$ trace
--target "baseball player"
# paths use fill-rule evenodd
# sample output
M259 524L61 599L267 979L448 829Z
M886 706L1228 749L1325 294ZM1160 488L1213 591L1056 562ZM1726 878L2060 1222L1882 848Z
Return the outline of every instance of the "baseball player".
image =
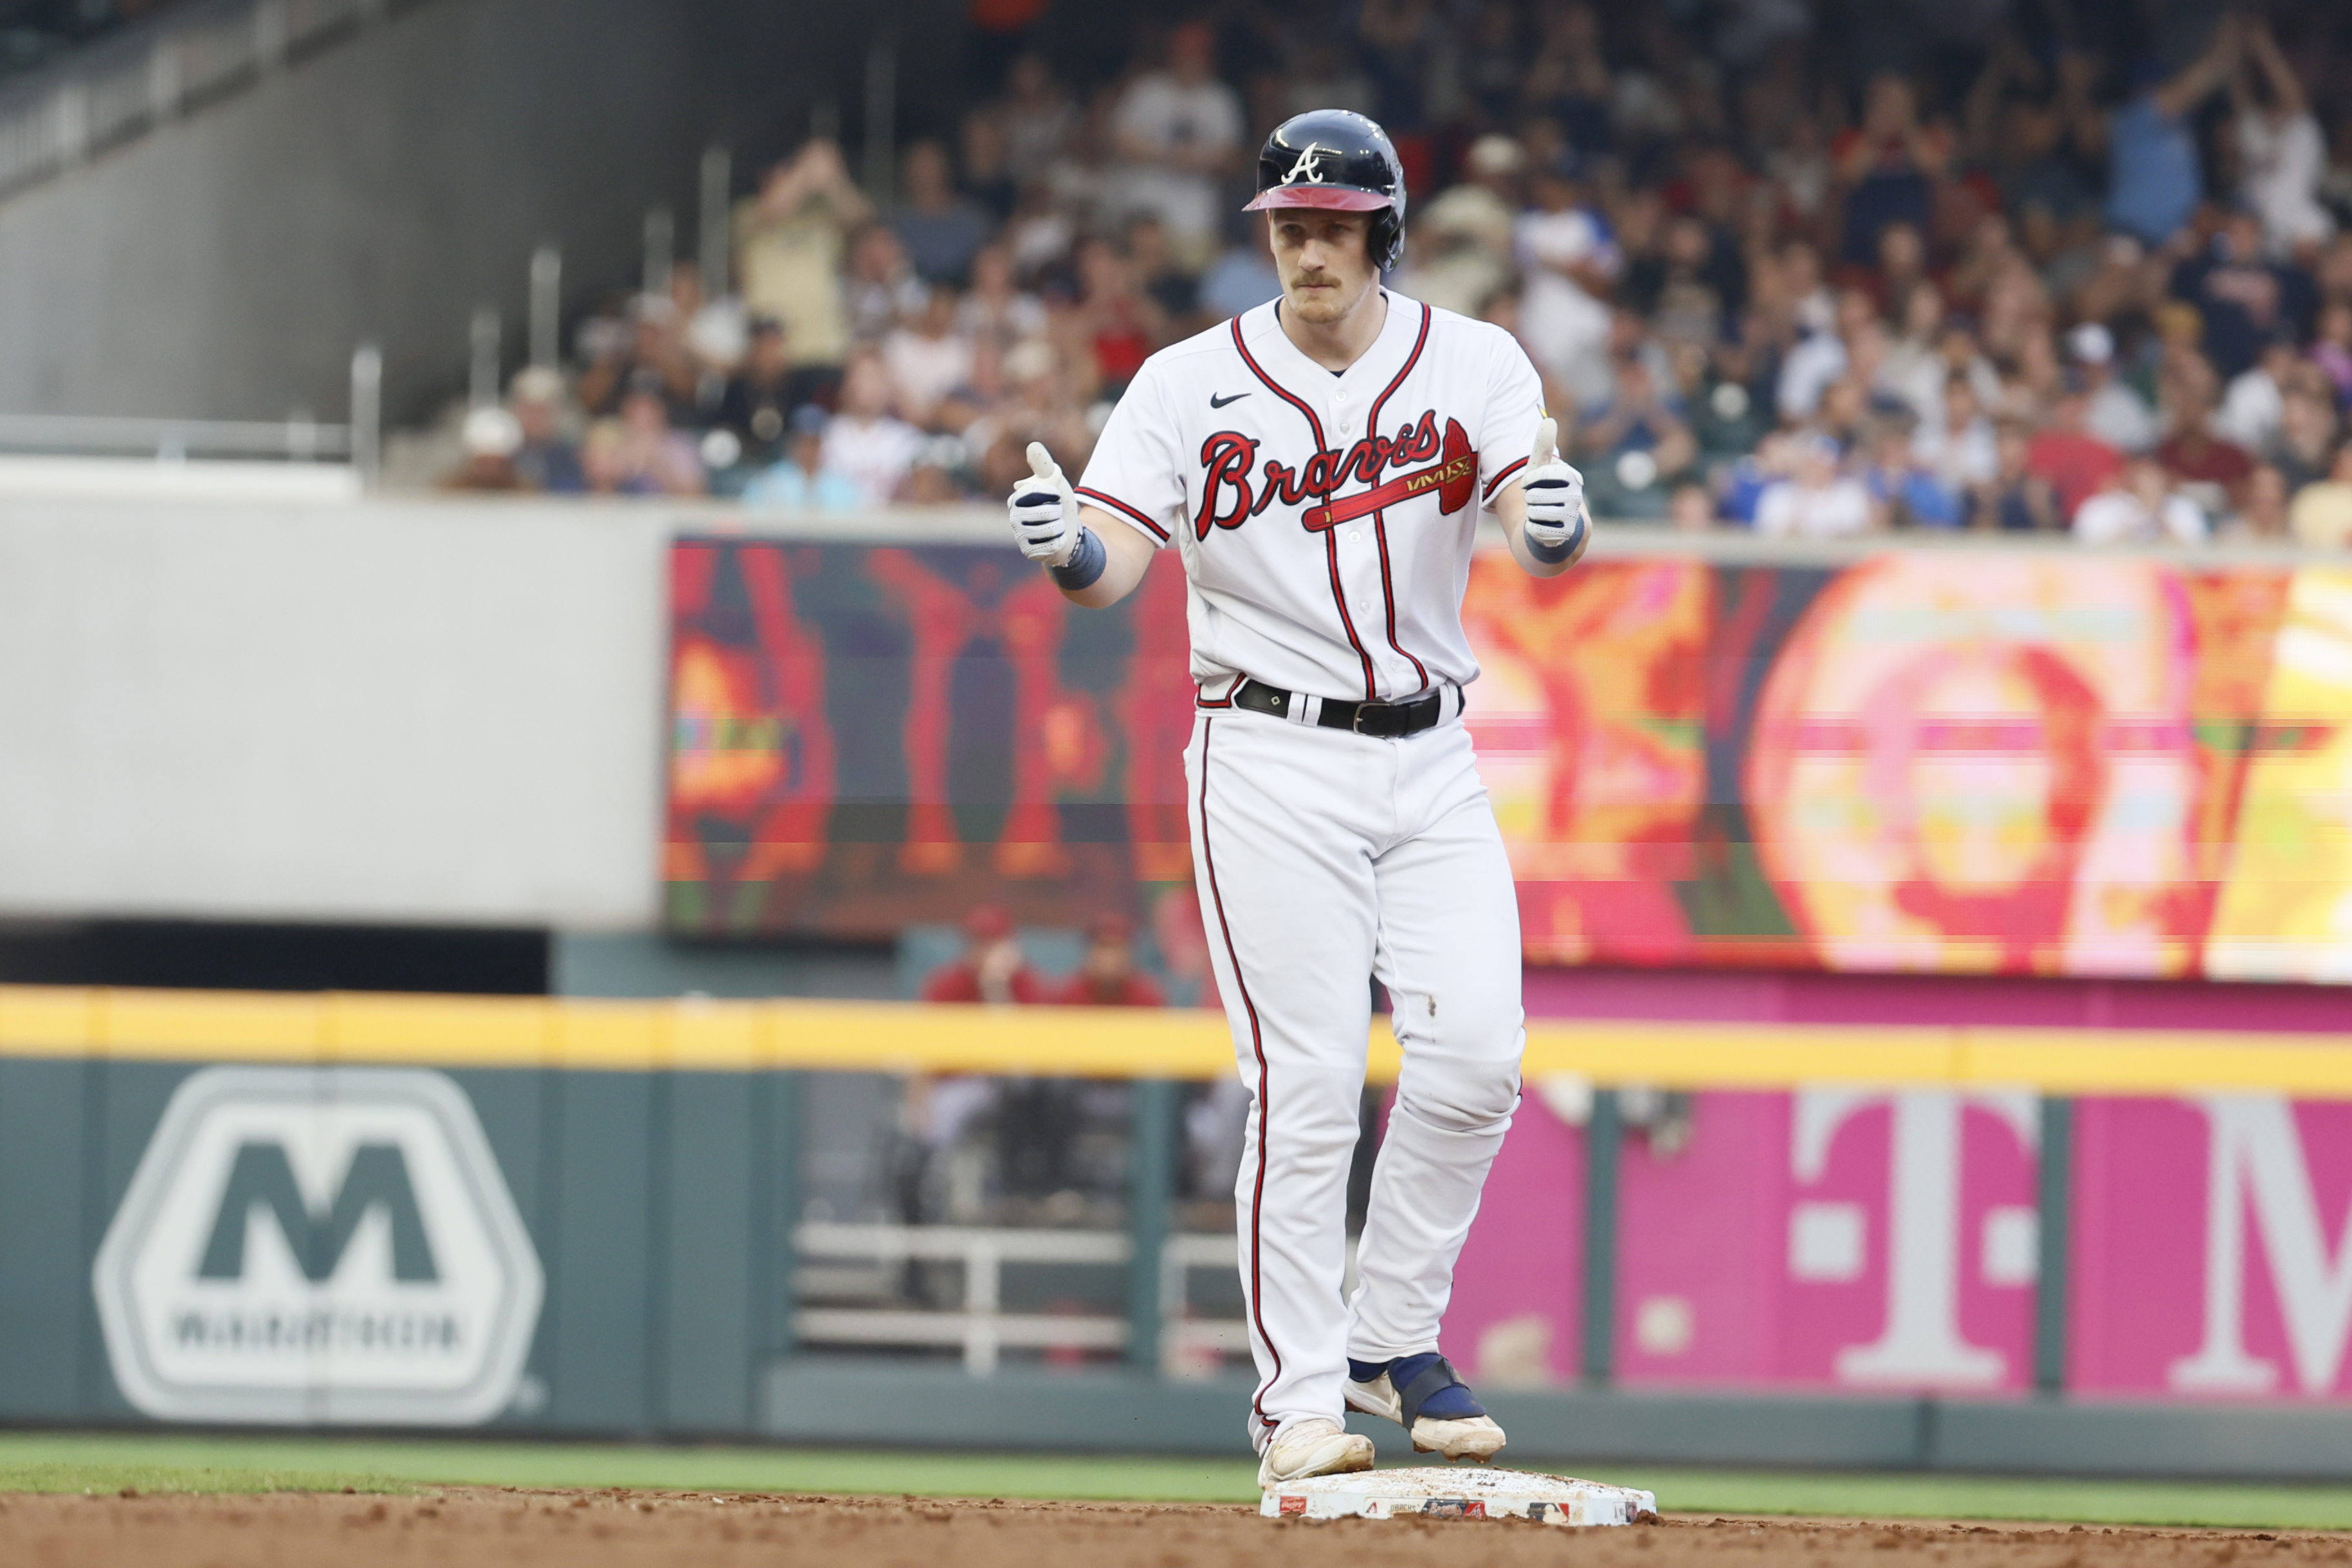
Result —
M1039 444L1008 505L1020 547L1078 605L1108 606L1137 585L1156 550L1174 543L1186 571L1196 720L1185 757L1196 877L1214 966L1252 1107L1236 1194L1240 1267L1259 1383L1248 1418L1265 1483L1370 1467L1372 1445L1342 1426L1349 1407L1399 1421L1422 1450L1486 1460L1505 1436L1438 1352L1438 1327L1485 1178L1517 1102L1523 1042L1519 932L1511 872L1460 714L1476 667L1459 619L1481 506L1496 514L1517 563L1538 577L1566 572L1589 541L1580 476L1559 458L1531 362L1505 331L1408 300L1381 286L1402 253L1407 195L1398 157L1380 126L1353 112L1320 110L1287 120L1262 148L1257 185L1282 297L1150 357L1111 414L1080 484L1072 487ZM1360 1238L1355 1293L1343 1300L1346 1190L1370 1031L1369 973L1386 984L1404 1061Z

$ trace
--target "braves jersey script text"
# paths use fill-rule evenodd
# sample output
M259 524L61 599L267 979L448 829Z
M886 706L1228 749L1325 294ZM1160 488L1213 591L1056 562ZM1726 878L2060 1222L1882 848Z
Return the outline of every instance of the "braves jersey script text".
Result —
M1371 347L1339 375L1317 365L1287 340L1271 303L1150 356L1115 408L1076 491L1080 499L1184 553L1193 677L1205 707L1222 706L1244 677L1323 698L1393 700L1478 674L1460 621L1478 510L1523 471L1542 412L1539 378L1524 352L1504 330L1389 293L1385 326Z

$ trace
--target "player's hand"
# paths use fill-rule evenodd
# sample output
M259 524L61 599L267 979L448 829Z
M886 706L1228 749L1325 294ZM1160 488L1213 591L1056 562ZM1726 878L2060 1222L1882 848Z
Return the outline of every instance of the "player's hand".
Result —
M1538 426L1529 465L1522 485L1526 504L1526 538L1551 552L1580 547L1591 526L1584 511L1584 480L1580 471L1567 464L1557 452L1557 420L1546 416Z
M1032 441L1025 451L1033 473L1016 483L1008 500L1009 517L1022 552L1034 562L1054 566L1067 565L1077 544L1080 531L1076 499L1068 481L1043 443Z

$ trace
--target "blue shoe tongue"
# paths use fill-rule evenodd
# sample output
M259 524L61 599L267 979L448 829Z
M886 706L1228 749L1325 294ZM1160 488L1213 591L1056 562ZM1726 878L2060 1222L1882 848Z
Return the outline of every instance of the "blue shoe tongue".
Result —
M1451 1382L1429 1392L1423 1397L1413 1416L1444 1420L1459 1420L1478 1417L1486 1414L1469 1389L1457 1382ZM1393 1387L1405 1398L1415 1381L1443 1360L1435 1352L1397 1359L1386 1367Z
M1444 1420L1471 1419L1486 1414L1468 1388L1456 1383L1433 1394L1423 1402L1418 1413L1420 1416Z
M1349 1380L1359 1384L1369 1384L1379 1378L1388 1368L1391 1363L1365 1362L1349 1358Z

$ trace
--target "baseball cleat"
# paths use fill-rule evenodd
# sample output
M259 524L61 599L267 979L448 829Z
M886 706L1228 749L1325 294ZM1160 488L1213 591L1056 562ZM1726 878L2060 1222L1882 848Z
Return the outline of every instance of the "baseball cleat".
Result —
M1257 1479L1262 1489L1310 1477L1371 1469L1375 1458L1370 1438L1345 1431L1338 1422L1318 1416L1295 1421L1278 1433L1265 1451Z
M1507 1436L1438 1352L1425 1352L1380 1363L1350 1360L1346 1402L1351 1409L1393 1420L1405 1427L1417 1451L1440 1454L1450 1461L1465 1458L1483 1464L1504 1447Z

